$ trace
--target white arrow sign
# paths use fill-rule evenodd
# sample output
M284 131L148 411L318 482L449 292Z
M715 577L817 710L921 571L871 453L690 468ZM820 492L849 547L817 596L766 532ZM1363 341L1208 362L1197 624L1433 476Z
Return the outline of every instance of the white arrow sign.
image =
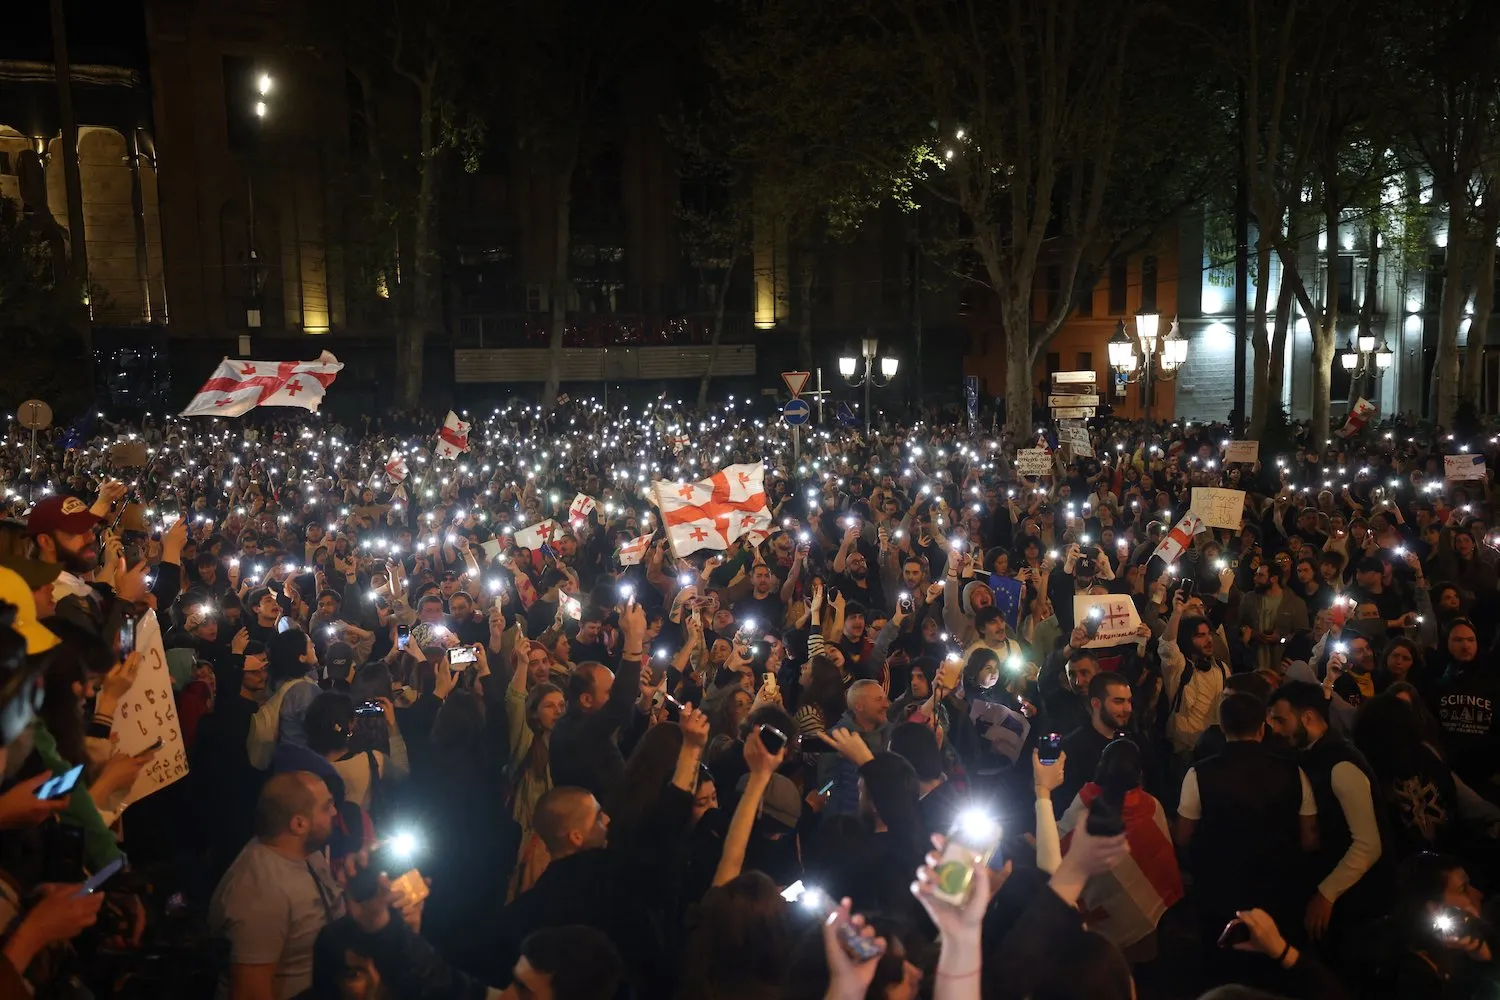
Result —
M1099 406L1099 395L1049 395L1047 405L1052 408L1063 407Z
M1077 407L1073 408L1059 408L1053 410L1053 414L1056 419L1066 419L1070 418L1085 419L1090 419L1094 417L1095 413L1095 407Z

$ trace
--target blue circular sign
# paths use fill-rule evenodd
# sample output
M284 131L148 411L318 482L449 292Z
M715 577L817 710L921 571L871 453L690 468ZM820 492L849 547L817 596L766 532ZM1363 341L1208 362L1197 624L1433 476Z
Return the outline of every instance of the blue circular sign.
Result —
M810 406L806 401L799 399L792 399L783 406L783 419L789 425L795 426L805 424L810 416Z

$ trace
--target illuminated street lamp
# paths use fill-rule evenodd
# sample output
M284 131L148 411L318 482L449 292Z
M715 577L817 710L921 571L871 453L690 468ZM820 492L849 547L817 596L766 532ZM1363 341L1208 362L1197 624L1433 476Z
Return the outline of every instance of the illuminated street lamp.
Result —
M874 372L878 349L878 340L874 338L863 338L861 346L861 358L841 356L838 363L839 372L852 387L865 386L863 409L867 435L871 425L870 389L872 384L881 387L888 386L898 373L899 359L887 356L879 358L879 377ZM862 359L863 371L861 375L855 376Z
M1171 381L1186 362L1188 342L1181 335L1178 322L1174 319L1165 338L1159 336L1159 314L1151 310L1143 310L1135 315L1136 339L1132 339L1122 318L1107 346L1110 364L1119 377L1128 383L1144 382L1146 412L1149 417L1153 401L1153 384L1155 380Z

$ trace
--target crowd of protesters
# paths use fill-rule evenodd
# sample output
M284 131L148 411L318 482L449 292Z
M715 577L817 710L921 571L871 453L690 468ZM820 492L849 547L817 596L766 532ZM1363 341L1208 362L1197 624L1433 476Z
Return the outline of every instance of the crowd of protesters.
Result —
M1327 441L1262 442L1257 461L1229 464L1224 426L1095 421L1087 448L1051 436L1011 443L957 420L808 433L796 455L783 427L732 406L701 415L659 404L631 413L580 401L547 412L518 405L475 418L465 452L447 460L433 451L437 414L338 421L281 410L228 421L153 419L30 440L13 433L0 454L0 722L4 783L0 798L0 997L467 998L1174 998L1235 982L1291 998L1496 996L1493 929L1482 895L1500 875L1500 672L1492 667L1500 609L1489 478L1446 479L1445 455L1496 456L1495 439L1388 423ZM731 464L763 462L771 529L710 551L671 534L648 499L653 481L696 482ZM158 750L124 755L114 744L145 653L131 639L149 614L159 620L187 774L141 797L133 791ZM1244 492L1238 524L1206 528L1185 516L1206 486ZM1049 448L1050 475L1017 476L1015 448ZM1123 630L1087 611L1103 598L1130 621Z

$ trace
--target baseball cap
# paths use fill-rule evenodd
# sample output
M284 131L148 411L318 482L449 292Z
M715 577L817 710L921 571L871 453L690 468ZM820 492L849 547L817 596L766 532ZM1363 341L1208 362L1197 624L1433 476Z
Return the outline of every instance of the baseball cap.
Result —
M8 557L0 560L0 566L17 574L25 581L29 590L35 591L54 582L62 572L62 565L17 557Z
M334 642L327 647L325 658L328 676L341 679L347 677L355 659L355 653L353 648L350 644L343 642Z
M27 520L27 532L33 536L60 531L76 534L81 534L91 530L102 519L92 513L87 505L75 496L55 495L42 500L32 510Z
M762 820L770 820L784 828L774 832L790 832L796 828L801 815L802 800L795 784L788 777L774 772L762 798L761 815ZM740 778L736 788L742 794L748 786L749 774Z
M48 651L59 644L58 637L38 621L32 589L20 575L12 570L0 566L0 602L11 604L17 608L11 627L22 636L26 643L27 655L35 655Z

